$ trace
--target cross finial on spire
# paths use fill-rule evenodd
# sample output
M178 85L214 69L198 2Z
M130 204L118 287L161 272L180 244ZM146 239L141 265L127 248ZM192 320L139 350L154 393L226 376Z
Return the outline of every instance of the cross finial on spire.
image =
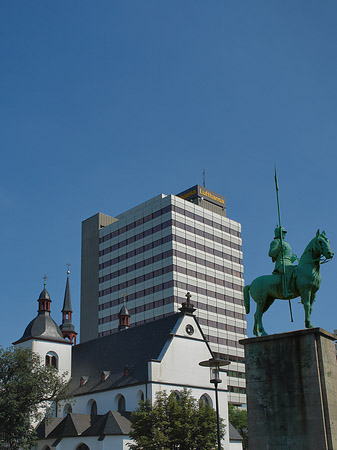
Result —
M125 291L122 295L123 299L123 303L126 304L126 295Z
M69 261L68 262L67 264L66 264L68 268L67 273L69 276L70 272L70 265L71 265Z
M193 314L193 313L196 309L192 303L191 302L191 298L192 296L189 291L185 294L185 296L187 299L187 301L182 303L182 307L178 309L183 313Z
M44 283L44 287L46 287L46 283L47 277L45 274L43 277Z

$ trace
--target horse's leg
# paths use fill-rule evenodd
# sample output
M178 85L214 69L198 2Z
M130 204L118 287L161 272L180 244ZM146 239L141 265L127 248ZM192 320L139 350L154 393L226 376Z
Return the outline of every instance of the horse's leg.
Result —
M312 298L311 292L309 289L301 294L301 302L303 303L305 314L305 327L308 328L312 328L313 326L311 323L311 296Z
M256 336L264 335L268 335L267 334L263 327L262 321L262 317L264 309L265 301L260 299L257 303L257 306L256 311L254 315L254 329L253 331Z
M311 294L310 306L309 310L310 314L310 319L311 321L311 316L313 304L315 300L316 294L317 293L312 291ZM313 327L312 323L311 326Z

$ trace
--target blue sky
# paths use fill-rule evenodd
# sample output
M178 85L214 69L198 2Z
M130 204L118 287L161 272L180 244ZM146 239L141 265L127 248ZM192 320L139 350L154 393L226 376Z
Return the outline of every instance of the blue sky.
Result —
M272 272L274 267L267 253L277 219L274 183L274 164L278 168L282 220L295 253L300 255L318 228L325 229L334 251L337 247L336 177L337 111L337 3L331 0L319 3L315 1L234 0L122 0L35 2L13 0L0 4L0 141L2 160L0 168L1 259L1 297L0 344L7 346L20 337L26 325L36 314L38 296L43 287L43 275L48 274L47 286L52 299L52 316L59 324L66 279L66 262L71 261L71 285L75 322L78 326L80 286L80 243L81 221L99 211L116 215L160 193L174 194L202 181L202 169L206 169L206 187L227 197L227 216L242 223L245 280L248 285L256 276ZM336 328L336 264L334 260L322 267L322 283L313 312L313 323L330 331ZM269 333L304 328L303 307L295 299L293 303L294 323L290 323L287 302L276 302L265 317L264 324ZM248 334L252 334L252 312L248 318Z

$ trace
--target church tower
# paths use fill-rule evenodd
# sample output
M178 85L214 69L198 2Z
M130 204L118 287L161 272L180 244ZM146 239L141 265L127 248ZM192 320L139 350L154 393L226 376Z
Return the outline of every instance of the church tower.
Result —
M32 352L40 355L41 361L44 364L55 367L61 375L67 372L67 378L71 378L71 352L72 346L70 342L64 338L60 329L56 323L50 316L51 309L50 305L52 301L46 287L46 278L45 276L44 288L38 299L38 314L27 326L21 338L12 344L26 348L30 348Z
M64 338L69 339L70 342L76 344L76 340L77 332L75 332L75 328L72 322L72 310L70 290L69 277L70 271L68 267L66 284L62 314L62 324L60 325L60 329Z

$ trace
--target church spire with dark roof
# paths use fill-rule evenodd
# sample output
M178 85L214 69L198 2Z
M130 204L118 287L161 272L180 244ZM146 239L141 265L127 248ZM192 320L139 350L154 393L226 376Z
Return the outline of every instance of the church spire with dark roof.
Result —
M130 327L130 315L128 310L126 306L126 296L124 293L123 298L123 305L118 315L119 321L119 325L118 330L120 331L126 329Z
M69 276L70 272L68 264L67 277L66 286L65 290L64 301L62 311L62 323L60 326L61 331L64 338L68 338L71 342L76 344L76 340L77 332L75 332L75 328L72 322L72 311L70 289Z
M46 283L47 277L48 276L44 275L44 288L42 292L40 294L38 300L39 305L38 314L46 314L50 315L50 305L51 301L50 296L47 290L46 289Z

